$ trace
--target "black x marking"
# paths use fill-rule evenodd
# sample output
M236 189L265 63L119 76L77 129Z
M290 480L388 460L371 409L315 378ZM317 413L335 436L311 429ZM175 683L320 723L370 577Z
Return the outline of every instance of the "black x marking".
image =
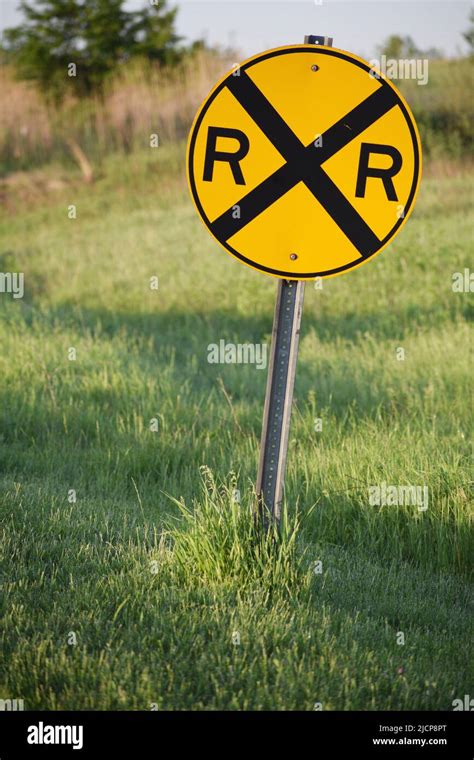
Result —
M242 69L239 76L229 76L225 84L235 97L287 162L215 220L210 226L211 231L221 242L227 240L298 183L302 181L322 205L365 259L380 248L381 242L320 165L332 156L398 103L396 94L390 87L382 86L322 134L322 146L315 149L313 141L306 147L288 126L274 107L246 73ZM239 218L233 218L236 205L240 210Z

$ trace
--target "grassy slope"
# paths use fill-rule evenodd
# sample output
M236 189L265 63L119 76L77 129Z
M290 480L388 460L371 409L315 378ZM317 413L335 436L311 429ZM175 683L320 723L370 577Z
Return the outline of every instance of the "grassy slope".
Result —
M296 551L274 572L267 562L249 569L243 554L246 514L255 472L266 373L249 366L207 364L207 345L222 339L238 342L269 340L276 281L247 269L219 250L203 230L175 175L181 152L160 147L158 156L108 161L107 174L93 189L65 189L49 205L28 207L0 226L1 271L25 271L26 295L22 303L1 295L1 510L3 526L3 646L0 697L24 698L27 708L185 708L314 709L378 709L445 708L472 688L469 660L469 474L469 294L452 293L451 274L470 264L469 177L425 180L413 219L387 252L366 267L325 283L323 292L307 288L288 467L287 496L291 515L297 503L303 517ZM429 485L431 505L425 514L412 507L369 507L367 484ZM197 507L199 520L163 539L165 522L181 512L166 493ZM228 490L236 483L243 496L240 518L230 506ZM202 485L199 469L205 463L225 486ZM68 204L77 203L78 219L67 219ZM149 290L149 277L159 275L159 291ZM232 514L238 523L233 537L226 532ZM314 417L323 417L323 433L314 432ZM159 433L149 431L150 418L159 418ZM396 361L396 347L405 347L406 361ZM310 571L316 559L322 560L322 575ZM77 361L67 361L70 346L77 348ZM69 488L77 491L77 503L67 502ZM77 646L67 644L70 631L77 634ZM219 377L233 400L230 410ZM399 631L405 632L405 646L396 644ZM240 632L241 645L232 644L232 633Z

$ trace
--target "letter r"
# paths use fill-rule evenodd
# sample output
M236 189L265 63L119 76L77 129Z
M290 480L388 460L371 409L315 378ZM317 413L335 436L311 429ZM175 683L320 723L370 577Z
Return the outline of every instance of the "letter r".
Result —
M381 144L362 143L361 146L355 197L365 197L367 177L381 178L388 200L393 201L398 201L394 186L392 179L400 170L402 165L402 157L399 151L393 146ZM392 165L386 169L378 168L369 168L370 153L376 154L389 155L392 160Z
M219 161L228 163L231 169L234 180L236 184L245 185L245 181L240 167L240 163L247 154L250 146L248 137L241 130L222 127L215 127L209 126L208 131L205 158L203 181L212 182L213 176L214 162ZM236 152L218 151L216 145L218 137L222 137L233 138L239 142L239 147Z

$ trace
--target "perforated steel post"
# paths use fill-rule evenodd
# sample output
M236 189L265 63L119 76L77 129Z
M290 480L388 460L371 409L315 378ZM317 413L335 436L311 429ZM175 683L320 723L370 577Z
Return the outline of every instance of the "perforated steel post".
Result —
M292 401L297 357L299 334L304 295L304 282L296 281L280 280L278 284L272 336L272 343L267 382L262 429L260 460L257 478L257 492L260 512L265 513L267 509L276 521L280 520Z

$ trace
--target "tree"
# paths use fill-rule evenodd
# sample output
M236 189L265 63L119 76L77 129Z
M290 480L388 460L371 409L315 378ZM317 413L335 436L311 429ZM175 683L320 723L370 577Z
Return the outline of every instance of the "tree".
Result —
M24 23L4 31L4 47L22 78L36 81L45 97L58 104L69 91L80 98L102 93L106 79L119 65L134 56L141 56L166 64L173 64L179 61L185 50L177 45L181 39L174 33L174 22L177 9L167 10L166 0L150 3L136 11L124 10L124 0L36 0L35 4L22 0L19 7L25 18Z
M469 17L470 26L468 30L462 34L464 38L468 44L469 48L469 55L474 55L474 10L471 10Z
M402 37L399 35L390 35L378 49L379 55L385 55L387 59L391 59L400 60L416 58L428 58L430 59L442 57L442 52L436 48L430 48L424 51L420 49L409 35Z
M416 51L416 47L414 42L410 36L402 37L399 35L391 35L379 48L380 54L392 59L400 59L412 57Z

